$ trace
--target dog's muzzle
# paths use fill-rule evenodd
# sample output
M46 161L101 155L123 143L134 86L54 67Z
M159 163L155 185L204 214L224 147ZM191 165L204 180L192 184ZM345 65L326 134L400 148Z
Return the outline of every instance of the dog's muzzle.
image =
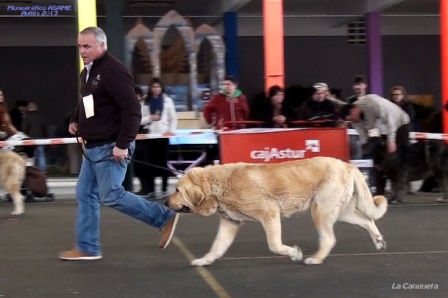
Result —
M172 210L179 213L191 213L191 209L187 206L183 205L181 208L181 209L176 210ZM164 205L168 207L169 207L168 198L166 201L165 199Z
M190 213L191 211L191 209L187 206L185 206L183 205L179 212L184 213Z

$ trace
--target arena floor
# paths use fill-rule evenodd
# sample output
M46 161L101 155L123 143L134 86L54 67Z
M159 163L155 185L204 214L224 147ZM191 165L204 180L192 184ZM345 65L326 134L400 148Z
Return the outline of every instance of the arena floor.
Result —
M407 197L407 204L391 207L385 217L376 223L387 241L388 249L384 254L376 253L367 232L357 227L340 223L335 228L338 241L331 254L322 265L308 266L271 254L268 249L263 231L259 224L249 223L242 228L234 244L223 258L210 267L198 268L189 266L189 260L207 252L217 232L218 216L206 218L194 215L182 215L173 243L165 251L158 249L159 232L106 207L102 208L102 241L104 256L103 260L91 262L70 262L57 260L58 251L73 247L76 203L73 199L58 200L53 203L27 203L27 213L18 220L10 220L9 213L12 207L10 203L0 203L0 297L20 298L25 297L81 297L85 298L118 297L332 297L448 297L448 205L434 204L434 198L416 195ZM317 237L310 215L306 214L283 220L283 237L285 244L298 244L307 256L317 247ZM411 287L424 287L427 289L411 289Z

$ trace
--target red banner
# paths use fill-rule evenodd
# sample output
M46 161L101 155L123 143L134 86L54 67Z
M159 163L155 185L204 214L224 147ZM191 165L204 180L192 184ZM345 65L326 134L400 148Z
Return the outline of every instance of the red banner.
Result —
M286 161L304 159L319 156L324 156L337 158L347 162L349 161L349 145L347 132L345 128L308 128L306 129L287 129L269 130L267 129L239 130L224 132L219 135L219 141L221 160L221 164L238 162L259 163L277 163Z

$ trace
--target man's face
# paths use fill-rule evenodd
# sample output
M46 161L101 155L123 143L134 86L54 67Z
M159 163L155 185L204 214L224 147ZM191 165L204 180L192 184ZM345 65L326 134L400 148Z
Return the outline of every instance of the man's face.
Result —
M353 85L353 89L356 95L358 96L362 96L366 95L367 84L363 83L356 83L354 84Z
M223 83L223 87L225 92L228 94L234 94L235 90L236 90L236 83L235 85L232 81L228 80L225 80Z
M26 105L24 106L19 106L18 108L22 113L26 113L28 110L28 106Z
M280 91L281 92L279 92L275 95L272 97L272 103L277 106L281 106L283 104L284 98L284 93Z
M105 50L105 46L102 42L99 46L97 43L94 35L92 34L80 34L78 37L78 43L79 53L85 65L89 64L90 63L96 59L101 56L101 55Z
M318 101L316 102L321 102L325 100L326 96L326 92L322 89L317 89L319 90L316 90L312 96L313 100Z
M354 122L359 122L360 120L361 110L357 107L355 107L350 110L350 114L348 115L347 116L345 120L347 121Z

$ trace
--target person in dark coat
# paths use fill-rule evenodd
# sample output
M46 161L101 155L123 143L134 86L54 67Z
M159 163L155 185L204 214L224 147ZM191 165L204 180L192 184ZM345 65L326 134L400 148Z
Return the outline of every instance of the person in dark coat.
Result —
M26 114L28 107L28 101L19 100L15 102L15 106L14 107L9 113L11 120L12 124L18 129L21 130L23 125L23 121L26 115Z
M70 133L81 137L85 142L85 153L76 187L76 196L78 204L78 209L76 227L76 246L71 250L61 252L58 257L63 260L97 260L102 258L102 249L100 243L100 203L104 204L160 230L163 233L158 247L165 249L170 243L178 221L178 215L167 207L157 203L149 201L124 189L123 182L129 162L135 147L135 141L141 122L141 109L135 93L133 77L127 67L107 52L107 37L103 30L97 27L88 27L80 32L78 39L79 52L85 66L81 74L81 97L76 110L70 122L69 129Z
M273 85L269 90L268 98L262 98L261 102L257 103L251 116L253 120L262 121L264 122L263 127L268 128L278 128L287 127L289 122L297 119L294 115L294 111L291 105L285 99L284 89L277 85Z
M333 102L327 99L326 98L326 94L324 90L313 86L311 89L312 91L312 97L306 100L303 104L300 110L300 119L308 121L318 120L322 120L335 121L339 118L336 112L336 108Z
M44 118L38 111L37 104L31 101L28 105L27 112L23 122L22 131L32 139L43 139L48 138L48 134L47 129L46 122ZM36 166L42 171L46 172L46 162L45 149L43 145L37 145L35 148Z

